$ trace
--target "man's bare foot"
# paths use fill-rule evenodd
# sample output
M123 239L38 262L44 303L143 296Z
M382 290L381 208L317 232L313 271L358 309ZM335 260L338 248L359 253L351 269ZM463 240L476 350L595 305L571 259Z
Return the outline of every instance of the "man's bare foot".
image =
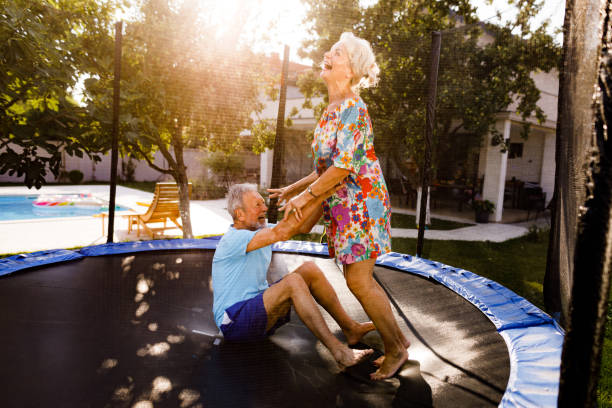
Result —
M355 327L349 330L342 330L347 340L348 345L353 345L359 342L363 336L367 333L376 329L376 328L372 322L367 322L363 323L356 323Z
M364 360L368 356L373 353L373 349L351 349L345 346L340 350L335 353L333 353L334 357L341 369L355 365Z
M376 372L369 375L372 380L380 380L392 377L407 360L408 356L407 350L403 348L396 352L389 352L385 355L380 367Z
M385 357L384 355L381 356L372 362L377 367L381 367L384 361ZM405 339L404 347L406 348L406 349L410 347L411 344L409 340Z

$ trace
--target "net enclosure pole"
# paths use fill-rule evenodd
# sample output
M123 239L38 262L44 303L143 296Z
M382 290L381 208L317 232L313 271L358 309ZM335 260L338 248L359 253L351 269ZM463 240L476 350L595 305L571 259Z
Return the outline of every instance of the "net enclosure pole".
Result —
M597 393L608 304L612 263L612 233L611 228L612 208L612 27L610 19L612 15L612 0L575 0L567 3L565 36L569 38L569 46L565 51L565 80L574 82L583 86L572 86L566 96L570 99L579 99L582 92L584 99L591 98L595 87L594 110L586 109L594 126L585 126L584 137L587 141L583 156L586 163L586 175L584 179L585 199L580 207L573 264L573 281L569 311L569 320L562 355L558 407L596 407L598 402ZM571 58L582 51L573 49L577 46L582 50L589 49L597 54L594 59ZM587 17L592 13L589 24L581 19ZM591 35L595 29L598 35ZM579 115L570 119L578 120Z
M279 106L278 110L276 126L276 132L274 145L273 160L271 183L271 188L279 188L284 181L283 178L284 144L284 127L287 85L289 58L289 46L285 44L283 59L280 86ZM276 223L278 218L278 200L275 198L270 200L270 208L268 212L268 221L271 223Z
M441 32L435 30L432 34L431 57L431 61L429 73L428 100L427 100L426 123L425 136L424 140L425 144L425 154L422 171L421 188L421 196L418 231L416 255L420 258L423 248L424 234L426 219L426 209L428 197L430 180L432 140L435 126L435 108L437 89L438 72L439 66L441 42Z
M112 139L111 158L110 189L108 223L107 243L112 243L114 234L114 223L117 175L118 155L119 114L120 106L120 90L121 68L121 62L122 32L123 22L120 21L115 24L115 41L114 64L113 97Z

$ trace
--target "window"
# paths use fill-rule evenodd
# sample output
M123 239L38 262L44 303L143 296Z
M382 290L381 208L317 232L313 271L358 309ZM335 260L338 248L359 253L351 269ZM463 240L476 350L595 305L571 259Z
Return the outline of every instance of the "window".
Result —
M523 143L510 143L509 150L509 159L520 158L522 157L523 153Z

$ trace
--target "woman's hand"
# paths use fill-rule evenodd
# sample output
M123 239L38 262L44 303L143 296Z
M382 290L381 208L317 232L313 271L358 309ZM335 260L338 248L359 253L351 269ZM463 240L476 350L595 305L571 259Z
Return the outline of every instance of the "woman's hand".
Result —
M294 213L297 220L300 220L302 216L301 210L311 199L307 193L303 192L302 193L293 198L289 200L286 204L279 208L279 211L285 211L283 219L287 219L290 215Z
M266 189L270 193L269 197L270 199L277 198L278 200L278 204L284 203L286 204L290 199L296 195L297 191L293 191L289 186L285 186L287 187L283 187L276 189Z

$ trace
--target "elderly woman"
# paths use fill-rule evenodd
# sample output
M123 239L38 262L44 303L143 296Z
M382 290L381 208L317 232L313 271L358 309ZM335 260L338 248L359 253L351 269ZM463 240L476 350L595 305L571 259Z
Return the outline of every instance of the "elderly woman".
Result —
M315 130L312 148L315 171L290 186L270 190L272 198L277 197L284 203L285 217L295 212L296 217L301 218L301 209L309 202L338 183L343 183L344 187L340 189L323 203L321 211L313 216L320 217L322 212L326 227L330 257L335 257L342 263L347 284L377 328L384 342L385 356L377 360L378 370L370 376L376 380L391 377L408 358L406 349L410 344L401 331L394 317L386 294L372 276L376 257L391 250L390 225L391 212L388 192L379 162L374 151L372 126L366 105L358 95L359 90L376 84L379 71L372 49L367 41L356 37L351 33L343 33L338 41L325 55L320 76L328 87L329 103Z

